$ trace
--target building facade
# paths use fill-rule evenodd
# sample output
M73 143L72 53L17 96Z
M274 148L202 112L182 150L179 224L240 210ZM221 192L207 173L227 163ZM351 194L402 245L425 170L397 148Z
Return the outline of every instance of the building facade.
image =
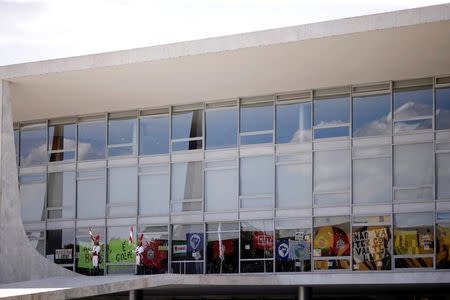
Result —
M86 275L92 274L90 229L101 237L101 275L134 274L134 244L129 243L130 230L134 241L143 233L145 274L263 274L267 276L310 273L322 276L325 285L334 274L358 274L368 286L376 274L394 276L412 272L418 276L435 276L442 285L450 281L450 78L449 5L434 7L352 19L352 29L345 33L321 34L314 38L261 45L203 54L192 53L155 62L113 63L100 66L40 72L39 65L30 67L30 73L5 79L11 82L15 148L20 196L21 218L31 245L48 260L71 271ZM373 17L401 20L408 12L437 20L416 20L406 25L375 25L387 28L356 29ZM281 29L263 36L288 36L293 29ZM316 69L308 69L307 64L314 54ZM258 79L260 69L275 74ZM366 39L373 42L369 51L364 43ZM437 10L445 13L436 19ZM20 67L9 72L24 72Z

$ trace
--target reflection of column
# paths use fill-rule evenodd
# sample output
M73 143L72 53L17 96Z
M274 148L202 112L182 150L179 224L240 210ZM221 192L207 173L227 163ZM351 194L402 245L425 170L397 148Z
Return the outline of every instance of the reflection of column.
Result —
M1 193L0 204L0 254L2 259L0 259L0 283L16 282L55 276L75 276L75 274L67 270L52 263L39 254L31 245L25 233L22 221L21 216L18 186L18 172L15 160L15 153L10 88L9 83L5 81L0 81L0 126L1 130L0 141L0 174L1 184L0 189Z

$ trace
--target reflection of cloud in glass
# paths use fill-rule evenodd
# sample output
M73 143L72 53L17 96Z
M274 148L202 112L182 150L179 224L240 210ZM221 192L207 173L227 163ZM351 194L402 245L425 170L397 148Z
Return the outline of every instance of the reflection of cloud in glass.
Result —
M368 123L363 125L361 128L356 129L354 133L352 134L355 136L373 136L387 134L390 132L391 126L391 113L387 114L389 115L384 116L381 118Z
M318 127L326 127L337 126L341 126L349 123L341 120L330 120L328 121L322 121L316 124L315 126Z
M337 150L335 151L330 151L316 152L314 160L314 187L316 192L341 191L349 190L350 186L350 163L349 150Z
M403 104L396 109L395 108L394 113L395 119L407 119L416 117L421 116L428 116L432 114L430 105L410 101Z
M310 129L298 129L294 134L290 141L288 142L293 143L299 143L310 142L312 139L312 133Z

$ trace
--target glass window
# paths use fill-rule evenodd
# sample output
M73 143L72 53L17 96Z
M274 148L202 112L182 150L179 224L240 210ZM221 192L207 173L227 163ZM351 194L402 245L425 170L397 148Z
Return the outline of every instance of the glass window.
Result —
M340 269L350 269L350 216L336 216L334 217L315 217L314 221L314 270Z
M129 244L130 227L126 226L122 227L107 227L107 242L106 246L107 254L107 261L110 265L107 268L107 274L134 273L135 263L135 245L130 243Z
M150 155L165 154L169 152L169 115L157 115L155 116L141 117L139 121L140 125L140 129L139 152L140 155Z
M135 216L137 212L137 167L121 167L119 168L110 168L108 171L108 210L107 217L120 217Z
M202 164L201 160L194 162L190 162L176 163L172 164L172 171L171 175L172 179L171 185L172 207L172 212L198 211L202 211L203 183L202 172L203 174Z
M190 225L184 224L186 225L172 225L172 273L183 274L203 274L204 250L204 226L201 224L196 224Z
M391 135L391 123L392 119L391 114L391 97L390 93L385 95L377 95L362 97L353 97L353 116L352 120L353 126L353 136L356 137L370 136L387 135Z
M437 219L441 221L439 224L436 224L436 269L450 269L450 214L447 212L437 213Z
M450 88L439 88L441 89L436 89L436 113L435 111L436 117L436 129L439 130L446 129L450 129Z
M238 205L238 178L237 163L235 159L231 161L219 162L207 162L205 173L205 184L206 206L206 211L237 211Z
M46 183L46 175L40 174L38 175L23 175L19 177L20 189L21 211L22 221L25 223L45 221L45 206L47 186Z
M276 144L285 143L302 143L311 141L312 137L311 130L311 102L307 102L303 103L299 103L276 105Z
M241 222L241 251L240 255L241 259L241 273L264 273L273 272L273 220L258 220L256 221L247 221Z
M391 173L391 157L371 157L373 158L355 159L353 161L353 200L354 204L376 204L391 203L392 199L392 193L391 186L392 188Z
M418 88L412 88L398 89L394 91L394 132L396 133L404 131L410 131L428 129L432 129L432 117L433 113L432 109L433 105L433 95L431 87L422 87Z
M48 202L47 206L48 212L48 219L69 219L75 217L75 171L68 171L66 172L57 172L48 174Z
M169 166L167 165L151 165L140 167L139 186L139 215L163 215L168 214L169 210L170 187Z
M312 207L312 170L311 155L306 155L305 161L299 160L288 161L277 164L276 169L277 199L276 197L277 208ZM278 157L278 161L283 158Z
M84 170L78 172L77 197L77 218L81 219L98 218L105 218L106 197L105 174L105 169L99 170Z
M262 102L264 103L242 104L240 110L240 122L241 144L244 145L249 144L272 143L273 139L273 102Z
M238 273L239 263L239 225L236 223L219 223L215 224L207 224L207 249L206 247L207 254L206 273L214 274L233 273ZM236 228L231 229L231 225Z
M349 136L350 110L350 99L347 97L335 97L327 99L322 99L314 101L314 139L345 136Z
M434 244L433 213L412 213L394 214L394 254L401 257L395 257L395 268L433 268Z
M398 202L408 202L429 201L433 200L433 143L424 143L422 144L394 145L394 199Z
M50 162L68 160L75 160L75 153L77 142L77 131L76 133L77 126L74 124L59 124L57 125L50 125L48 128L48 149L50 153Z
M104 228L91 228L94 236L100 235L99 244L101 249L99 255L98 259L99 263L99 274L94 274L92 262L92 257L91 253L94 244L89 235L89 228L82 228L77 230L76 241L75 272L85 275L103 275L104 273L106 257L105 246L105 242Z
M273 180L274 167L273 156L258 156L256 157L244 157L240 159L240 190L241 208L273 208L273 199L274 179Z
M351 178L350 169L350 155L349 150L335 150L333 151L322 151L314 153L314 204L317 206L328 206L345 205L349 204L350 176Z
M304 226L309 222L304 222L304 220L287 219L285 220L279 220L275 221L275 226L276 248L275 254L276 262L276 272L300 272L311 271L311 236L310 221L308 226Z
M44 256L45 246L45 238L44 231L27 231L26 234L30 242L31 246L37 250L42 256Z
M450 153L437 153L436 156L437 179L437 199L450 199Z
M135 118L122 118L118 119L110 119L108 122L108 156L114 156L133 155L137 152L135 150L136 142L136 124L137 122Z
M168 230L167 226L140 226L139 234L143 234L143 243L144 249L143 258L144 274L163 274L168 272L168 249L169 245Z
M74 244L75 236L74 229L60 229L56 230L47 230L46 243L46 255L48 259L57 264L73 264Z
M193 150L198 149L202 149L202 138L203 134L202 129L203 111L199 109L198 110L188 111L174 112L172 115L172 151Z
M103 159L105 158L106 136L106 122L102 121L97 121L93 122L83 122L78 124L78 159L82 161L83 160L90 160Z
M46 144L47 134L45 125L31 125L27 127L22 127L20 137L20 165L24 167L43 164L47 162L47 149Z
M236 147L237 143L237 107L222 107L215 109L207 109L205 117L206 119L206 150L216 149Z
M371 216L369 217L354 217L353 222L353 237L352 241L353 263L353 270L358 271L383 270L391 270L391 252L390 248L391 242L391 230L390 222L391 220L389 216Z
M15 150L16 164L19 165L19 157L20 135L20 131L18 130L14 130L14 136Z

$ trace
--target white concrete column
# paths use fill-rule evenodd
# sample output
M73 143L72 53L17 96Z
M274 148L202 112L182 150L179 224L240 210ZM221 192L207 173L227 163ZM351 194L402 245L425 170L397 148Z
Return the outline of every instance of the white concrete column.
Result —
M21 218L20 200L18 186L18 172L15 153L11 99L10 83L4 80L0 80L0 283L7 283L38 279L56 276L75 276L75 273L69 271L51 262L38 253L30 244L25 232Z
M298 300L311 300L312 298L312 289L311 287L299 286L298 291Z

